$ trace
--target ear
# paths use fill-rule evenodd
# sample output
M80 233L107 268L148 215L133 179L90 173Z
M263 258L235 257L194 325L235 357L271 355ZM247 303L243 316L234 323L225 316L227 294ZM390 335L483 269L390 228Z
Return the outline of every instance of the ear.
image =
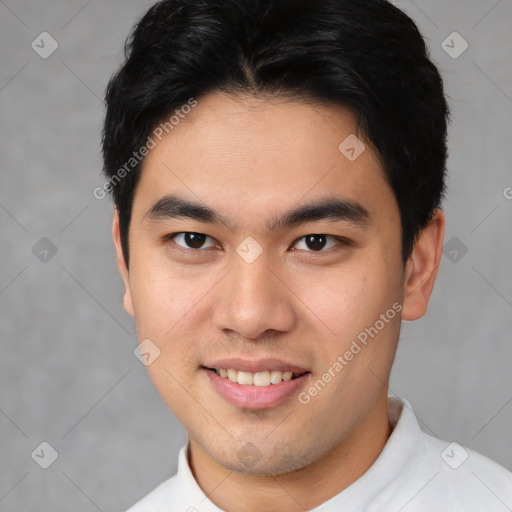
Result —
M117 209L114 209L112 229L112 234L116 252L117 264L124 284L125 290L123 301L124 308L130 315L134 316L134 312L129 279L129 271L126 265L122 249L119 221L119 217Z
M418 235L412 252L406 264L404 286L404 294L402 316L403 320L417 320L425 314L435 281L442 256L445 224L445 218L443 213L440 209L436 209L432 219L429 223Z

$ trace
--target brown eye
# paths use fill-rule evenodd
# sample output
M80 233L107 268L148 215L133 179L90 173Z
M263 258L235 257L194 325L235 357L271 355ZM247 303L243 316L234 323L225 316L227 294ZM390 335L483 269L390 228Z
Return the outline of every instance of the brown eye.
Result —
M204 247L205 241L212 238L204 234L193 232L183 232L172 235L166 238L174 241L177 245L185 249L192 249L194 250L207 248L211 247L215 247L215 243L212 241L211 245Z
M347 245L347 243L341 239L330 235L320 234L310 234L303 237L298 241L297 245L303 242L303 248L295 247L301 250L307 250L311 252L327 252L327 250L338 245ZM335 242L329 244L329 239Z

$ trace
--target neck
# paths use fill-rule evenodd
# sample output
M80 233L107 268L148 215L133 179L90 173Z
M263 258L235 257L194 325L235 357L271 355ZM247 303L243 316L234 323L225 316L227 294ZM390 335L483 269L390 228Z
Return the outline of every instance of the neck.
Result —
M216 463L191 438L189 454L189 463L196 480L210 500L223 510L242 512L254 512L263 510L278 510L282 512L302 512L316 507L340 493L363 475L375 461L384 447L392 431L388 420L387 403L387 390L385 389L370 412L358 426L337 446L312 464L298 470L278 476L257 476L233 472Z

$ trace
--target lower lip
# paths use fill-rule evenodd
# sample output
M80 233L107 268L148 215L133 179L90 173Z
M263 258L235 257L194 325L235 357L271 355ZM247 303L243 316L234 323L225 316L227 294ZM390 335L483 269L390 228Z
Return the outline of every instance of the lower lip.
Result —
M221 377L214 372L203 368L212 385L220 395L233 405L241 408L254 409L263 409L276 407L293 395L303 386L311 375L308 373L294 379L267 386L243 385L233 382L226 378Z

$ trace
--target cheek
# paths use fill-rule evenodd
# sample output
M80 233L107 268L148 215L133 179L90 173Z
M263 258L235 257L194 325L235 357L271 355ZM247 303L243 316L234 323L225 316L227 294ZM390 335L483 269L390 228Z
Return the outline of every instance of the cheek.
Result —
M367 260L367 264L360 261L337 268L316 270L299 278L297 284L300 298L308 307L311 317L318 319L314 322L318 327L319 332L324 332L326 337L338 342L346 342L351 340L366 327L373 324L397 299L396 284L392 277L393 272L388 268L384 259L375 257Z
M216 283L219 279L219 275L211 270L201 270L197 269L193 272L170 264L168 259L162 261L162 256L153 257L149 253L137 255L132 259L130 285L135 313L136 328L139 339L150 338L165 350L171 350L170 345L176 345L172 340L181 340L179 346L172 346L173 353L186 351L192 341L187 342L187 333L197 330L204 322L210 312L210 306Z

